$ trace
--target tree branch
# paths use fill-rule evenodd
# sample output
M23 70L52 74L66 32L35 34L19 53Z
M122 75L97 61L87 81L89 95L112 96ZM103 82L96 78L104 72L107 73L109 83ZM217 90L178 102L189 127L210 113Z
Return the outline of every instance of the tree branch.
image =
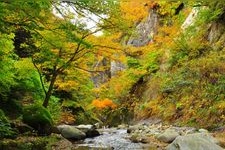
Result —
M32 62L37 71L39 75L40 80L42 88L46 96L47 92L45 88L44 83L43 81L41 72L36 64L35 65L34 59L32 56Z
M83 71L90 73L98 73L96 72L100 73L104 71L91 70L85 69L78 66L73 66L76 68Z

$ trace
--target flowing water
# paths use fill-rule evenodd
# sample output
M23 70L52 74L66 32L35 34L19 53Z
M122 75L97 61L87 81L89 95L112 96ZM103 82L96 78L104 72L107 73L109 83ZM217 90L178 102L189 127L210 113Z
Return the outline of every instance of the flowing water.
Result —
M129 140L129 135L128 135L126 130L124 129L109 128L109 129L100 129L101 135L93 138L89 138L85 139L82 143L75 143L76 147L77 150L144 150L148 149L149 145L140 143L134 143Z

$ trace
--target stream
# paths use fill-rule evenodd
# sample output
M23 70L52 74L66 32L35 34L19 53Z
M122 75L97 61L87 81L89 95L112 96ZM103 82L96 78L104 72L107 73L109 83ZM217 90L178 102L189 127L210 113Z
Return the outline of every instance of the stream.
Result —
M127 134L127 130L125 129L107 128L109 129L101 129L99 130L101 134L102 135L92 138L88 138L83 141L80 143L74 143L75 146L77 150L113 150L145 150L149 148L149 146L148 144L138 143L134 143L129 140L129 135Z

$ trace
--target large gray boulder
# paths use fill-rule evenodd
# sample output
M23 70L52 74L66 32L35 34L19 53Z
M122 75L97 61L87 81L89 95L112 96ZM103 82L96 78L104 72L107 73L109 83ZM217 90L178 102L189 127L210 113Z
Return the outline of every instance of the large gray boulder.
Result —
M161 134L157 135L156 138L160 141L167 143L169 143L173 141L174 139L175 141L175 138L179 136L179 134L176 130L172 129L167 129L166 131Z
M175 139L171 144L166 147L166 150L223 150L223 148L217 145L217 140L213 138L213 137L206 133L195 133L193 134L189 134L184 136L180 136Z
M86 138L86 134L80 130L78 129L74 126L65 125L61 125L57 127L63 137L67 139L76 140L81 140Z
M75 127L80 130L86 134L86 137L90 138L93 137L101 135L100 134L98 131L98 129L97 131L95 125L79 125Z

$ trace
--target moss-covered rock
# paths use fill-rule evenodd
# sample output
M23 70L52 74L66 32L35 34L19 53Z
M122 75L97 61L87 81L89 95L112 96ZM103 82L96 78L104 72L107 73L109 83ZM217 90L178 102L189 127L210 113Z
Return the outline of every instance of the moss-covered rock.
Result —
M11 127L10 124L3 111L0 109L0 139L5 138L14 138L18 135L17 134Z
M31 105L26 107L25 106L23 113L23 122L27 124L37 130L39 134L50 134L51 132L51 128L53 123L52 118L48 110L42 106L40 105Z

